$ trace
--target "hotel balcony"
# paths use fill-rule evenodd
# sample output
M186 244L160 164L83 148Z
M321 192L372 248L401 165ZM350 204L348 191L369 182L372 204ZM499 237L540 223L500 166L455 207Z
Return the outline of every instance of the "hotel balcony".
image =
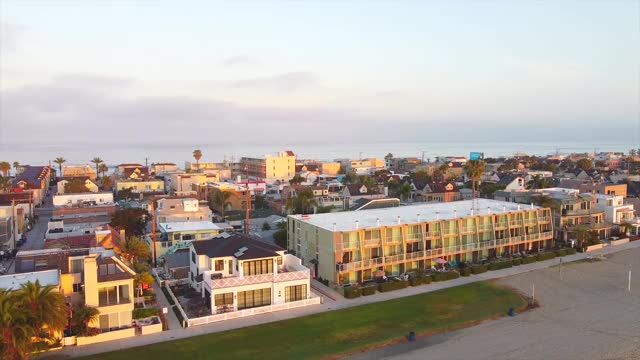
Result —
M382 243L380 238L376 239L368 239L370 240L365 239L364 242L364 246L367 247L377 247L381 246Z
M562 209L562 215L565 216L576 216L593 214L602 212L601 210L595 209L575 209L571 210L567 209Z
M399 244L402 242L402 238L400 237L387 237L385 241L385 244Z
M430 231L425 233L425 237L428 239L436 238L440 237L440 232L438 231Z
M475 233L476 229L476 227L475 226L471 226L469 227L461 227L460 231L462 235L463 234Z
M405 242L409 243L414 242L419 242L423 240L421 235L419 233L418 235L414 235L408 236L405 240Z

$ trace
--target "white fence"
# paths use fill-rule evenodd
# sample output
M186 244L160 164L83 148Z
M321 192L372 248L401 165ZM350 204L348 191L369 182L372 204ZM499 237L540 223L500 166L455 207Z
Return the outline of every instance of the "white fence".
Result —
M192 326L201 325L213 322L221 321L255 315L290 309L312 305L321 304L322 302L322 298L317 296L311 297L313 298L280 304L264 306L220 314L212 315L188 320L188 326Z
M187 316L185 312L182 308L178 300L173 293L168 285L164 284L165 288L167 289L170 296L174 302L176 307L177 307L181 314L184 320L187 321L187 327L189 318ZM186 324L182 324L184 328Z

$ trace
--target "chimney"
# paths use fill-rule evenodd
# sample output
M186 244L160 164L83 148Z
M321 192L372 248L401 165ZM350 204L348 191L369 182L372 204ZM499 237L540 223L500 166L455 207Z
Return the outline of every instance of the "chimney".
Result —
M439 220L439 211L437 211L436 214L436 220Z
M335 223L333 223L333 232L336 232L337 230L337 224Z
M534 204L535 203L531 202L531 209L534 209Z
M491 214L491 208L489 207L487 207L487 214Z
M380 219L378 218L376 219L377 225L377 227L380 227Z
M506 212L506 206L503 206L503 213Z
M421 220L421 215L419 214L417 214L417 222L419 223Z
M457 212L454 208L453 215L454 213L454 218L457 218Z
M474 216L474 210L472 207L470 210L470 215L473 216Z
M401 224L401 220L400 216L397 216L397 224Z
M359 229L359 220L357 220L356 219L355 224L356 229Z
M521 206L519 203L517 206L517 210L521 210Z

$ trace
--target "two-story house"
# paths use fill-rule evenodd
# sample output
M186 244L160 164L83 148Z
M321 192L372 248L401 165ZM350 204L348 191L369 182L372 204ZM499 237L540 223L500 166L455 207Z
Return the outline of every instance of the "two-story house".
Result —
M237 311L251 308L289 303L312 298L310 284L310 270L301 264L301 260L290 254L286 254L285 250L276 245L248 235L223 233L211 239L190 244L190 281L193 288L201 292L213 314Z

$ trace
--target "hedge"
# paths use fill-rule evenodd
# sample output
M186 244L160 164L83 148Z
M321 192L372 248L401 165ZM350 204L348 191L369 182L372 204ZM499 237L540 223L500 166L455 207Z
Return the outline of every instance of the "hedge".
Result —
M133 312L133 319L140 319L148 317L157 315L157 309L155 308L142 308L140 309L134 309Z
M559 257L566 256L567 254L567 249L560 249L555 251L556 256Z
M556 253L552 252L547 252L545 253L539 253L537 256L537 261L542 261L552 259L556 257Z
M488 271L488 266L486 265L481 264L471 265L471 270L472 274L478 274L483 273Z
M577 250L574 248L568 248L566 249L567 251L567 255L571 255L576 254Z
M180 324L184 327L183 325L184 319L179 309L178 310L178 306L173 306L172 308Z
M379 284L377 289L381 292L386 292L401 289L408 287L409 283L410 282L402 280L400 281L392 281L384 283Z
M430 284L432 280L433 279L429 276L423 275L415 275L417 276L412 276L409 281L409 282L411 286L416 286L424 284Z
M521 263L524 264L529 264L537 261L537 258L534 256L525 256L527 257L523 257Z
M522 264L522 259L520 258L516 258L512 259L512 265L514 266L518 266Z
M374 286L368 285L370 286L365 286L361 288L360 288L362 297L363 296L366 296L375 294L377 286L376 288L375 284Z
M470 267L463 267L465 268L460 269L460 275L466 277L470 276L472 272Z
M496 262L488 264L488 270L494 271L492 270L498 270L512 267L513 265L514 264L510 261L499 261L501 262Z
M461 274L456 271L448 271L450 272L446 272L436 273L431 275L433 282L444 281L459 278Z
M344 297L350 299L360 297L361 295L360 289L358 287L350 286L352 287L347 287L343 288L344 292Z
M175 303L169 293L165 286L162 286L161 289L165 296L167 300L171 306L175 305Z

